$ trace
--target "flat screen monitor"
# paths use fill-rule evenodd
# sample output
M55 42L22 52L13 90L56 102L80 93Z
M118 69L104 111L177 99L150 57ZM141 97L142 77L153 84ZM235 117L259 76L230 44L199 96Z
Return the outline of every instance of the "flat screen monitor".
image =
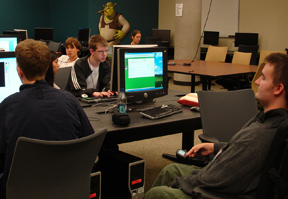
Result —
M34 39L37 40L49 41L53 41L53 28L35 28L35 32Z
M12 94L16 92L19 92L19 88L22 84L17 72L16 67L16 61L15 52L0 52L0 103L7 97Z
M161 38L162 41L166 41L170 42L170 32L171 32L170 30L158 29L152 29L152 37Z
M90 38L91 30L90 28L79 28L78 31L78 40L81 42L88 42Z
M117 49L119 66L118 71L118 88L124 88L125 93L127 97L128 102L152 102L155 98L163 96L168 94L167 66L167 48L163 47L154 47L152 48L121 48Z
M18 37L19 41L19 42L25 40L26 38L26 33L24 36L24 33L19 31L15 31L14 29L14 31L10 31L4 30L3 33L4 34L14 35Z
M219 41L219 32L215 31L204 31L204 37L203 44L213 45L217 46L215 45L218 45Z
M112 50L112 54L111 71L111 80L110 84L111 86L110 90L114 91L118 91L119 92L121 90L118 90L118 67L119 69L118 62L118 58L117 49L120 48L151 48L159 46L155 44L151 45L146 45L142 44L144 45L113 45Z
M5 51L15 51L15 49L19 41L19 37L16 36L18 35L14 35L5 34L1 35L0 36L0 49L4 50Z
M235 33L235 47L239 47L239 45L247 45L251 46L254 45L258 45L258 33L241 33L237 32L239 33Z

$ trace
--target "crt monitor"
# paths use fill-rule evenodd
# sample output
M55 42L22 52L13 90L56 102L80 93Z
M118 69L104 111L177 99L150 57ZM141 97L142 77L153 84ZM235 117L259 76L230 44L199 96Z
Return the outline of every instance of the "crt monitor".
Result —
M89 28L79 28L78 31L78 40L81 42L88 42L90 38L91 29Z
M144 45L146 44L140 45L130 45L126 44L128 45L113 45L112 48L112 54L111 71L111 80L110 84L111 86L110 90L113 91L117 91L119 92L121 90L118 90L118 66L118 58L117 49L120 48L148 48L155 47L159 46L155 44L149 45Z
M19 41L19 42L25 40L26 38L26 34L22 33L24 32L17 31L13 30L15 31L9 31L5 30L4 29L3 34L15 35L14 36L18 37Z
M254 45L258 45L258 33L244 33L236 32L235 35L235 47L239 47L239 45L247 45L251 46Z
M15 51L15 49L19 41L19 37L16 36L18 35L2 34L4 35L0 35L0 49L4 50L5 51Z
M150 48L120 48L117 50L118 56L118 62L120 67L118 69L118 89L123 88L127 97L128 102L152 102L154 98L160 97L168 94L167 66L167 48L163 47L154 47Z
M18 75L16 68L16 59L15 52L0 52L0 103L7 97L12 94L16 92L19 92L19 88L22 84L22 83Z
M21 41L26 40L24 39L28 39L28 31L23 29L14 29L14 31L19 32L21 36L19 37L21 37Z
M152 37L161 38L162 41L166 41L170 42L170 32L171 32L170 30L158 29L152 29Z
M217 46L219 42L219 32L215 31L204 31L204 37L203 44L213 45Z
M53 28L35 28L35 34L34 36L35 40L51 41L53 41Z

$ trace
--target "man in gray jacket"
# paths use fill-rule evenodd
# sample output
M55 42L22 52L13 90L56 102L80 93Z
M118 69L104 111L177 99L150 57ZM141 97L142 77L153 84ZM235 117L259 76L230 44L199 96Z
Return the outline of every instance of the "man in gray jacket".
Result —
M161 198L191 198L191 193L195 187L199 187L208 189L223 193L242 194L255 190L258 186L265 161L276 131L281 123L288 115L287 111L288 91L288 55L277 53L273 53L266 57L266 64L262 72L262 76L254 82L258 85L258 91L255 96L265 110L260 112L245 125L242 128L239 132L234 135L228 143L203 143L192 147L186 156L194 157L197 151L201 150L202 155L217 154L213 160L208 165L201 169L194 166L174 163L167 166L162 170L154 183L152 189L147 192L144 199Z

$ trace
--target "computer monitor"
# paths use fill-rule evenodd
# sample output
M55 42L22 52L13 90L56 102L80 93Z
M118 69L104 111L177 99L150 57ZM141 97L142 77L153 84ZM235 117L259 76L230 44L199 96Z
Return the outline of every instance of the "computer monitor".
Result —
M128 102L138 102L143 103L148 102L152 102L155 98L163 96L168 94L167 65L167 48L163 47L153 47L151 48L121 48L117 49L119 66L118 71L118 90L123 87L127 98Z
M235 47L239 47L239 45L250 45L248 46L254 45L258 45L258 33L242 33L238 32L236 33L235 34Z
M90 38L91 30L90 28L79 28L78 31L78 40L81 42L87 42L87 44Z
M37 40L49 41L53 41L53 28L35 28L35 32L34 39Z
M118 58L117 49L120 48L150 48L159 46L155 44L154 44L152 45L113 45L112 49L112 53L111 70L111 79L110 83L111 87L110 90L113 91L117 91L119 92L121 90L118 90L118 67L119 69L118 62Z
M19 37L21 37L21 41L26 40L24 39L28 39L28 31L23 29L15 29L13 30L19 32L21 36Z
M170 42L170 32L171 32L170 30L158 29L152 29L152 37L157 37L161 38L162 41L166 41Z
M204 37L203 44L213 45L217 46L219 42L219 32L215 31L204 31Z
M14 31L16 30L12 31L5 30L4 29L3 34L7 34L17 36L19 40L19 42L25 40L26 38L26 33L24 36L24 33L19 31Z
M16 36L18 35L2 34L4 35L0 35L0 49L5 51L15 51L15 49L19 41L19 37Z
M16 92L19 92L19 88L22 84L22 83L18 75L16 68L16 59L15 52L0 52L0 103L7 97L12 94Z

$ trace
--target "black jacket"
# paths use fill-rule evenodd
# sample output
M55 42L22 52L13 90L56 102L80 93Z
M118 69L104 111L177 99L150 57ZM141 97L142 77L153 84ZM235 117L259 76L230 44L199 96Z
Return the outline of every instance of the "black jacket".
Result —
M89 66L88 59L87 61L88 57L92 54L88 54L87 56L81 58L76 61L74 67L71 68L71 73L69 77L68 82L65 89L66 90L72 93L77 97L81 96L81 94L87 94L88 96L92 96L93 92L97 92L101 91L105 88L106 91L110 89L110 87L111 67L107 61L105 61L99 65L99 73L98 84L99 89L93 88L87 88L87 86L86 79L91 75L92 71Z

